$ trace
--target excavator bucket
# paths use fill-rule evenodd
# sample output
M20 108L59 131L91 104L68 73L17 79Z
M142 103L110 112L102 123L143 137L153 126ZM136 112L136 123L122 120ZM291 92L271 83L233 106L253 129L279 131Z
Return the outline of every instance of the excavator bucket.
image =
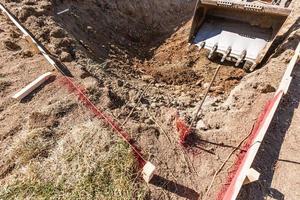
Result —
M291 11L288 7L289 2L282 0L275 1L269 0L260 1L246 0L198 0L195 10L190 34L189 39L189 43L196 45L201 49L203 48L209 51L209 58L219 54L222 63L225 59L235 63L236 66L244 65L245 70L253 71L258 64L262 61L268 51L281 28L289 15Z

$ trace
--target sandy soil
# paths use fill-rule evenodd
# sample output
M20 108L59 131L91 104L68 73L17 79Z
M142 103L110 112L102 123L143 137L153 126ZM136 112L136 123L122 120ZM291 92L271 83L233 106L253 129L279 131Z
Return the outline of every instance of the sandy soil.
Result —
M261 109L269 97L273 95L287 63L291 57L296 44L299 40L299 24L297 12L292 15L278 40L274 53L261 69L249 74L226 63L222 67L221 71L198 120L197 130L189 139L188 147L184 151L178 143L178 135L175 125L175 117L177 113L188 121L193 115L218 64L206 58L206 52L202 52L187 46L187 40L191 15L195 1L131 1L124 1L42 1L38 2L28 1L23 2L3 1L20 20L53 55L65 63L77 82L85 88L93 102L108 113L126 129L137 142L146 157L158 167L157 174L150 185L145 185L148 199L201 199L205 193L215 172L227 156L250 131ZM40 55L34 55L26 42L12 25L1 14L1 49L0 53L1 61L0 87L1 93L0 107L1 117L0 153L1 157L0 172L1 183L9 184L13 178L21 174L29 175L23 169L30 166L31 161L42 166L49 166L54 157L59 161L58 152L66 146L56 145L68 141L73 146L78 143L65 138L78 134L74 129L85 130L91 137L95 135L95 130L88 127L95 126L101 131L103 124L93 119L73 95L69 94L60 83L58 72L56 79L42 87L22 103L13 102L10 97L13 93L42 73L52 69ZM31 158L24 163L11 149L13 144L26 136L33 129L46 127L56 135L46 148L46 153ZM235 159L234 155L218 176L212 189L209 194L209 199L213 199L225 181L227 174ZM70 7L70 12L60 15L55 13ZM76 168L72 168L69 177L76 178ZM101 143L108 138L99 138L95 141ZM108 141L117 140L117 137L110 136ZM240 198L250 194L243 191ZM105 128L104 133L115 133ZM53 179L61 177L54 173ZM86 162L97 162L96 158ZM89 154L82 148L83 155ZM266 190L271 185L265 185Z

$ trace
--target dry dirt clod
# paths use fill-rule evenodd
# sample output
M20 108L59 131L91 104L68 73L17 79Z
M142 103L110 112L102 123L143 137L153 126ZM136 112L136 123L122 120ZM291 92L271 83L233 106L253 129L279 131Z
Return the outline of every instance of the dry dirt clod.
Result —
M24 0L24 4L27 5L31 6L36 5L36 2L33 0Z
M30 130L33 129L46 127L50 128L56 126L58 123L57 119L53 116L42 113L37 112L33 112L35 113L30 114L28 122L28 126Z
M38 14L34 7L28 6L24 6L19 10L18 14L18 18L22 21L20 22L24 22L29 18L27 17L34 16L38 15Z
M10 35L10 37L15 38L15 39L21 37L21 34L13 30L11 30ZM1 31L0 30L0 32L1 32Z
M258 88L258 90L262 93L271 93L276 91L276 88L269 84L262 84L264 85L260 85Z
M144 81L149 82L149 81L153 80L153 76L149 75L142 75L141 79Z
M95 78L91 77L86 77L85 79L84 77L83 84L85 89L88 90L94 89L98 89L99 84L98 83L98 82Z
M4 80L0 80L0 92L1 92L5 91L8 87L12 85L12 82Z
M72 62L73 60L72 55L70 53L63 51L60 56L60 60L63 62Z
M119 87L123 87L124 85L124 81L120 80L117 80L117 84Z
M61 28L55 28L50 32L50 36L56 38L64 38L65 36L65 31Z
M102 107L107 107L111 109L114 109L122 107L125 103L124 99L121 97L111 89L106 87L107 88L104 88L102 97L101 98L101 103Z
M21 52L22 59L23 58L33 57L33 55L34 55L32 51L28 50L25 50Z
M21 47L17 44L15 44L17 43L10 40L6 40L4 41L3 42L3 43L6 49L10 50L11 51L16 51L21 50Z

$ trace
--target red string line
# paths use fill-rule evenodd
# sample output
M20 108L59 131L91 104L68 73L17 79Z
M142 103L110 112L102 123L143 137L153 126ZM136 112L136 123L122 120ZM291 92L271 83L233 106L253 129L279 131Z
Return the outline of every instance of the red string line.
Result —
M234 192L232 186L231 188L232 185L235 181L246 159L246 156L253 143L254 142L256 137L259 133L266 119L273 107L275 103L282 93L283 92L279 92L279 93L267 102L264 107L262 112L260 114L251 132L251 134L247 141L243 146L241 149L242 149L238 155L234 164L230 171L229 170L228 176L225 183L217 195L217 200L223 200L224 197L226 193L232 193Z
M180 119L177 114L176 119L176 128L179 134L179 143L184 146L187 138L191 132L191 130L184 120Z
M84 89L82 89L73 82L71 78L64 76L62 80L60 81L65 85L67 85L70 92L74 92L78 95L78 99L92 112L99 118L104 120L107 124L111 126L112 129L118 133L125 142L129 144L132 149L134 154L138 161L141 168L145 165L147 161L144 159L140 151L137 146L133 144L133 140L129 137L129 134L125 131L115 122L113 120L111 117L104 113L92 103L90 99L85 95Z

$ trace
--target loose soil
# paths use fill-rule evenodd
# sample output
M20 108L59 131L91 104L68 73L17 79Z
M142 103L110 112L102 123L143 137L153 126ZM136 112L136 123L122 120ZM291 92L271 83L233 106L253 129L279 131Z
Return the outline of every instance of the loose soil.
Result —
M294 2L295 9L282 32L278 46L263 67L250 74L245 73L242 69L234 67L229 63L223 63L221 70L198 119L197 128L189 139L188 147L183 148L178 144L179 136L175 126L175 117L179 116L187 121L191 120L218 65L217 61L207 59L207 52L198 50L188 45L187 40L195 1L181 0L176 1L168 0L137 1L133 0L85 1L11 1L2 1L12 12L54 56L64 62L78 84L84 87L91 100L100 108L109 114L127 130L136 141L146 158L157 166L157 174L149 185L144 184L139 178L125 181L129 194L121 193L110 197L115 199L121 197L151 199L202 199L215 172L227 156L251 130L252 126L264 104L273 94L300 38L298 16L299 4ZM54 183L50 195L54 196L67 189L70 195L60 197L71 198L78 194L82 198L100 198L108 192L98 187L95 181L104 182L100 178L84 181L84 188L80 182L73 187L71 182L76 179L79 170L83 180L100 171L103 157L114 155L123 160L122 153L115 153L121 139L105 125L93 117L60 82L61 75L57 72L38 54L34 52L18 30L2 15L0 15L0 93L1 97L0 104L0 176L1 190L14 184L15 180L26 180L38 176L38 181ZM16 92L45 71L53 71L56 75L56 79L50 81L20 103L9 98ZM218 176L207 198L213 200L226 179L227 173L235 159L234 155ZM127 161L124 165L136 173L134 165L128 157L128 147L121 147ZM40 146L37 150L28 149L28 141L35 141L38 129ZM70 11L59 15L57 13L66 9ZM48 172L42 175L38 173L49 168ZM62 183L66 184L66 188L57 187ZM34 195L29 191L23 197ZM94 188L93 192L87 188ZM113 188L118 185L109 185Z

